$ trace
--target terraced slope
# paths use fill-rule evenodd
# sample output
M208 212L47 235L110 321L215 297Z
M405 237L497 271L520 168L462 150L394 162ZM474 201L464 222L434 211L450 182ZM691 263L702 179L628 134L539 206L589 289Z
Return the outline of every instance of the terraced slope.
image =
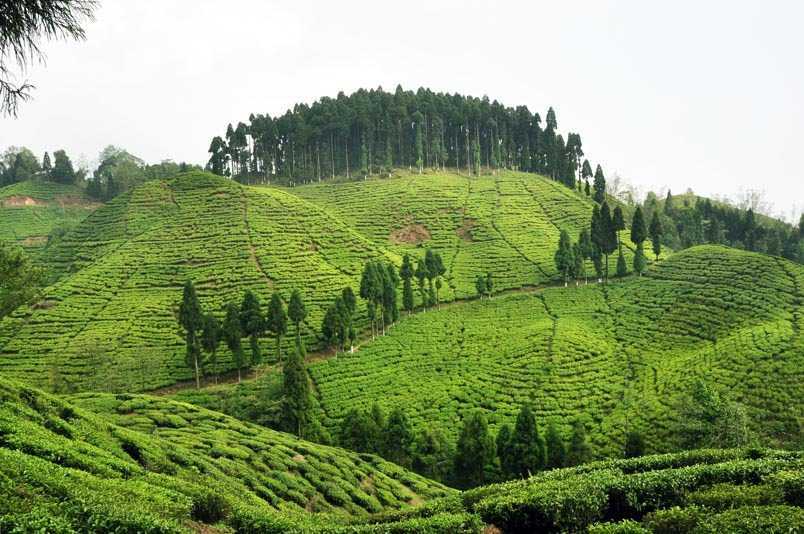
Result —
M454 492L375 457L317 445L189 405L141 396L84 395L69 402L0 378L0 531L82 532L218 532L207 525L220 524L246 531L285 532L327 526L335 530L350 517L360 518L372 513L405 508Z
M548 471L525 480L483 487L465 492L461 496L435 502L420 509L390 515L393 519L422 517L433 511L476 514L487 526L487 530L515 533L588 532L592 534L647 534L651 533L700 534L795 533L804 530L802 491L804 480L804 458L801 454L769 450L701 450L682 453L594 463L573 468Z
M686 397L695 379L704 379L747 406L758 431L769 439L790 445L801 443L804 420L804 342L801 337L804 269L790 262L722 247L706 246L683 251L660 263L644 277L613 284L551 289L453 305L409 317L376 342L364 344L358 352L308 365L327 422L333 430L349 408L365 408L376 400L387 410L398 404L405 407L415 427L434 421L455 438L463 415L476 407L486 411L493 429L514 419L522 404L531 403L541 424L555 418L568 434L573 416L585 416L596 451L602 455L620 455L627 425L643 430L653 451L677 448L678 404Z
M395 179L283 189L246 187L213 175L193 172L169 181L150 181L100 208L45 253L48 266L61 277L32 309L22 309L0 323L0 370L7 375L59 390L80 389L147 390L191 378L184 361L184 347L175 316L184 280L193 279L205 308L221 315L224 302L241 299L244 289L253 289L265 304L275 289L287 299L295 287L303 290L309 314L305 331L308 347L315 347L323 312L345 285L358 289L360 273L366 260L381 258L400 265L402 253L424 254L410 240L412 236L430 236L419 244L438 248L449 265L448 286L441 294L446 300L473 295L475 275L492 271L499 289L531 285L552 279L556 275L552 259L561 226L577 234L589 218L591 205L587 198L537 175L507 172L494 176L470 178L454 174L404 175ZM226 348L220 351L221 370L233 367ZM262 340L269 361L274 355L271 339ZM365 314L362 301L357 316L362 323Z
M561 229L567 229L575 240L582 229L588 227L593 207L591 199L539 175L509 171L502 171L493 176L469 177L454 173L400 174L393 179L337 184L314 184L294 188L288 191L314 202L379 245L401 254L408 252L420 256L422 246L438 249L447 264L449 289L443 293L448 299L472 296L476 293L474 282L477 275L491 272L499 290L543 283L556 277L554 254ZM627 239L626 232L622 232L627 259L630 266L632 245ZM611 258L611 273L616 269L616 258Z
M40 181L25 181L0 188L0 241L15 242L30 250L40 250L47 242L48 237L54 229L61 228L66 229L74 227L96 209L100 205L87 199L80 187Z

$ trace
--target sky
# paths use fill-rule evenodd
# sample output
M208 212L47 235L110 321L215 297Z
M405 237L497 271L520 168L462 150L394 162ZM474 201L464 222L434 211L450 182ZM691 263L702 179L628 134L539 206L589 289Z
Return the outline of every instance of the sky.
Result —
M145 1L103 0L84 42L57 42L46 44L47 63L30 68L25 76L36 85L33 100L24 104L17 119L0 116L0 151L11 145L26 145L37 153L63 148L75 159L94 160L103 147L113 143L152 163L167 159L204 164L211 137L224 134L227 123L247 119L251 112L278 115L295 104L366 87L417 88L487 97L509 106L525 105L543 115L548 106L556 108L559 130L581 132L585 152L593 164L600 163L610 178L616 174L642 190L683 192L689 188L702 195L737 198L752 190L763 192L776 213L789 218L804 207L804 174L798 156L804 143L804 70L802 66L804 1L578 1L572 2L447 0L365 1L149 0Z

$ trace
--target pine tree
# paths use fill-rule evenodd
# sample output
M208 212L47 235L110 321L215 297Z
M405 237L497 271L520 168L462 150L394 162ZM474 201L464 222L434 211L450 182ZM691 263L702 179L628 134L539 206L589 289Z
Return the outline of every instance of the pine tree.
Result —
M51 175L52 167L50 157L48 153L49 152L45 152L43 156L42 167L42 171L44 176L46 180L51 180Z
M581 260L583 263L583 276L586 284L588 283L585 265L585 260L591 259L594 251L594 246L588 229L584 228L580 233L578 243L579 249L582 255Z
M294 289L291 294L291 297L288 306L288 316L295 326L297 340L301 338L301 324L305 319L307 315L307 311L303 301L301 293L298 289Z
M663 212L667 216L672 218L675 211L673 199L672 194L670 190L668 190L667 194L665 199Z
M437 305L439 302L439 297L438 292L434 286L434 281L446 273L446 269L439 253L434 251L431 249L427 249L425 255L425 263L427 275L430 286L430 291L434 296L434 301L433 303Z
M574 263L572 271L573 271L573 275L576 281L576 288L578 285L578 280L586 278L586 267L584 253L583 249L580 243L575 243L573 246L573 253L572 255Z
M201 346L199 336L200 331L203 327L203 314L192 281L188 280L184 285L182 301L179 310L179 323L185 332L186 350L186 361L188 366L194 371L197 389L200 389L200 372L202 363L201 356Z
M214 315L210 314L206 314L203 319L203 326L201 338L202 349L209 354L209 362L212 366L216 385L218 381L217 356L217 350L220 344L222 334L221 325Z
M566 463L566 447L555 422L551 422L548 426L545 439L546 443L546 452L547 456L546 465L547 469L552 469L564 467Z
M372 336L374 336L377 330L377 307L382 306L383 298L383 277L376 262L370 261L365 264L361 277L359 292L360 297L367 301L367 312L372 331Z
M599 204L603 204L606 199L606 182L601 166L597 165L594 177L594 200Z
M425 263L423 259L419 259L417 265L416 269L414 274L417 280L418 286L423 308L426 310L428 301L427 300L425 290L425 282L427 278L427 269Z
M581 177L584 182L585 180L585 193L587 197L590 196L590 189L589 180L593 177L593 173L589 161L585 159L583 162L581 169Z
M575 264L573 255L571 239L568 232L562 229L560 233L560 237L558 247L554 255L554 259L557 270L563 278L565 288L567 286L570 275Z
M258 366L261 362L261 354L258 340L265 330L265 320L263 315L258 297L250 290L246 290L241 306L240 311L241 328L244 335L249 337L251 352L251 366Z
M510 463L512 458L510 448L512 430L509 424L506 423L501 426L496 439L496 450L499 461L502 474L506 479L514 477L514 469Z
M538 431L534 415L526 404L520 411L516 421L510 444L511 464L514 475L525 478L544 468L546 459L545 448L545 443Z
M69 158L64 150L58 150L54 152L54 158L53 167L50 173L51 179L55 182L63 184L74 184L76 180L76 174Z
M487 472L492 468L495 455L495 442L489 434L487 421L482 412L476 411L465 420L458 438L454 463L455 483L458 488L469 488L484 484L488 481Z
M236 366L238 375L238 383L241 383L241 370L245 365L245 359L241 344L242 332L240 316L240 310L236 304L230 302L225 307L225 318L222 326L223 332L223 337L233 357L234 362Z
M403 308L405 311L412 312L414 308L414 297L412 285L412 279L414 275L414 272L410 256L405 254L399 274L403 282Z
M287 332L287 325L288 317L281 297L278 292L274 292L269 303L266 321L266 326L274 335L276 339L277 362L282 362L281 345L282 338Z
M366 453L375 453L379 452L376 448L376 439L377 429L370 417L365 413L354 409L347 412L342 421L340 426L339 439L340 446L354 451Z
M384 320L389 326L395 323L399 317L399 312L397 298L397 290L400 279L395 267L391 262L384 265L385 270L383 282L383 300Z
M644 244L640 242L637 246L634 258L634 265L633 263L634 272L641 276L645 271L647 267L647 263L646 258L644 252Z
M619 231L625 230L626 226L624 218L623 212L620 206L616 206L613 211L612 218L612 222L615 233L618 247L621 244Z
M630 239L634 244L639 245L643 243L647 237L647 233L645 223L643 212L641 207L637 205L632 221Z
M432 426L427 426L415 438L413 448L413 461L412 466L414 471L422 475L435 480L445 482L451 466L450 464L453 456L449 441L445 433L439 428Z
M620 246L619 251L617 263L617 277L625 277L628 273L627 264L623 252L622 246Z
M404 467L409 467L411 464L411 456L414 438L408 419L402 408L397 406L390 412L383 434L383 439L382 454L384 458Z
M624 458L634 458L642 456L645 454L645 445L643 435L635 430L632 430L627 434L624 449Z
M592 459L591 449L587 441L585 425L580 421L576 421L573 426L573 430L567 453L567 466L576 466L587 462Z
M303 438L305 429L309 426L312 418L312 403L311 390L305 364L305 351L303 343L298 336L295 343L295 349L285 360L283 366L282 403L283 422L286 431L295 433L299 438Z
M476 278L475 285L478 296L481 300L486 293L486 280L485 276L479 274Z
M658 262L661 251L661 238L663 231L661 223L657 212L654 211L652 220L650 226L649 231L652 242L652 248Z
M585 182L584 191L586 196L589 197L591 196L591 189L589 180L587 179Z

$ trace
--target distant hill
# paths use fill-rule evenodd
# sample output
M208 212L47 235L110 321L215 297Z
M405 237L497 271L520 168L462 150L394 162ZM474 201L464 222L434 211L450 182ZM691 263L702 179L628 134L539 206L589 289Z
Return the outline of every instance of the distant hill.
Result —
M455 174L402 174L396 178L295 188L250 187L206 173L189 173L168 181L150 181L104 205L46 251L45 262L62 279L45 290L43 299L29 309L20 309L0 323L0 368L4 374L53 388L55 381L82 389L103 388L144 390L172 384L192 376L184 361L184 343L175 317L183 283L189 278L195 282L204 308L220 315L225 301L240 301L245 289L253 289L265 304L275 289L287 300L295 287L303 292L309 313L305 331L308 347L316 347L323 313L345 285L358 290L361 271L367 260L380 259L400 265L405 252L421 258L425 247L437 248L447 265L446 283L440 298L448 301L473 295L476 276L491 272L498 290L547 283L557 278L553 258L561 227L576 237L591 217L592 202L585 196L539 175L502 171L493 176L472 177ZM231 357L225 349L220 350L221 369L232 369ZM365 309L361 300L357 327L366 326ZM273 342L264 338L264 351L271 359Z
M67 185L44 181L24 181L0 188L0 241L15 242L29 250L40 250L48 241L48 237L56 230L65 232L78 224L100 205L86 197L82 189L73 185Z
M349 517L360 518L372 513L408 508L455 492L370 455L363 455L314 444L196 407L144 396L86 394L68 402L0 377L0 527L1 531L84 532L224 532L211 525L261 532L318 531L325 527L335 530Z
M585 419L596 454L619 457L628 428L644 433L650 451L676 450L679 446L680 405L690 394L694 381L703 380L747 407L754 429L768 442L797 448L803 441L804 403L801 386L804 381L804 268L789 261L717 246L699 246L676 254L654 266L645 276L611 284L553 288L451 305L409 317L384 336L362 346L358 352L311 363L308 368L315 384L324 422L335 432L342 417L352 408L362 409L376 401L386 410L402 405L417 430L434 423L455 440L464 416L478 408L485 412L494 433L504 422L513 423L522 404L532 405L541 426L555 420L568 438L574 417ZM263 400L278 391L279 376L273 373L235 389L225 385L200 394L188 390L179 397L218 409L252 395Z

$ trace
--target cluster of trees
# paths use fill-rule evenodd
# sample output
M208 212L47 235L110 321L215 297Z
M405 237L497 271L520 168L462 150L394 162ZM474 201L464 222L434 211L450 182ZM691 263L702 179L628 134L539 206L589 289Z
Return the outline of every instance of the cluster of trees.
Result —
M334 99L325 97L310 105L298 104L278 118L260 114L250 116L248 123L229 124L223 137L215 136L210 143L208 169L217 174L231 176L239 181L252 183L276 180L293 183L338 176L347 177L386 173L395 167L406 167L422 172L424 168L442 169L448 166L478 174L484 169L508 168L542 173L571 187L592 177L591 166L584 158L581 136L577 133L559 134L555 111L550 107L544 119L524 106L506 107L496 101L454 94L438 93L422 88L415 92L403 90L399 85L394 92L361 89L348 96L341 92Z
M481 300L486 295L489 299L493 293L494 285L492 274L490 272L485 275L477 275L475 282L475 286L478 296Z
M415 433L402 407L395 407L387 417L376 402L368 411L353 409L347 412L340 425L338 440L340 446L360 452L376 454L428 477L463 488L528 476L538 471L581 464L592 459L592 451L586 437L586 429L580 421L575 422L568 444L565 442L556 424L549 424L544 439L540 433L533 413L527 405L520 411L513 430L509 424L502 425L496 437L491 436L486 418L481 412L472 413L464 421L457 442L453 444L441 429L432 424ZM639 447L626 445L629 454L643 454L643 444Z
M745 209L727 204L689 195L675 198L669 190L664 200L660 201L654 193L649 194L641 207L648 216L658 220L664 230L661 243L674 249L682 249L701 244L722 244L736 248L778 256L804 264L804 213L796 225L790 225L777 220L759 215L750 206Z
M0 319L21 305L33 301L39 293L39 290L45 279L44 271L33 265L31 261L20 247L5 244L0 241Z
M195 169L200 170L199 166L165 160L157 164L146 164L143 160L121 148L110 145L101 151L98 159L100 163L87 182L86 188L88 196L101 200L109 200L126 191L149 180L170 178L180 173Z
M64 150L55 150L52 160L49 153L45 152L40 161L31 150L25 147L9 147L0 158L0 187L28 180L41 180L64 184L76 184L82 182L87 172L83 169L75 170L72 161Z
M250 290L246 290L240 305L230 301L224 307L222 324L212 313L204 313L200 305L193 283L187 280L184 287L182 300L179 307L178 321L185 334L187 364L194 372L197 387L200 387L200 377L207 363L211 364L217 381L217 366L216 353L221 341L225 341L235 360L239 382L241 378L241 370L246 367L259 365L263 361L258 339L270 331L276 341L276 360L282 362L282 337L287 333L289 320L294 323L298 340L300 339L301 325L307 314L300 292L296 289L292 293L287 309L279 293L273 293L265 313L256 294ZM242 337L249 337L250 357L247 361L242 345ZM207 353L207 357L202 356L202 351Z

